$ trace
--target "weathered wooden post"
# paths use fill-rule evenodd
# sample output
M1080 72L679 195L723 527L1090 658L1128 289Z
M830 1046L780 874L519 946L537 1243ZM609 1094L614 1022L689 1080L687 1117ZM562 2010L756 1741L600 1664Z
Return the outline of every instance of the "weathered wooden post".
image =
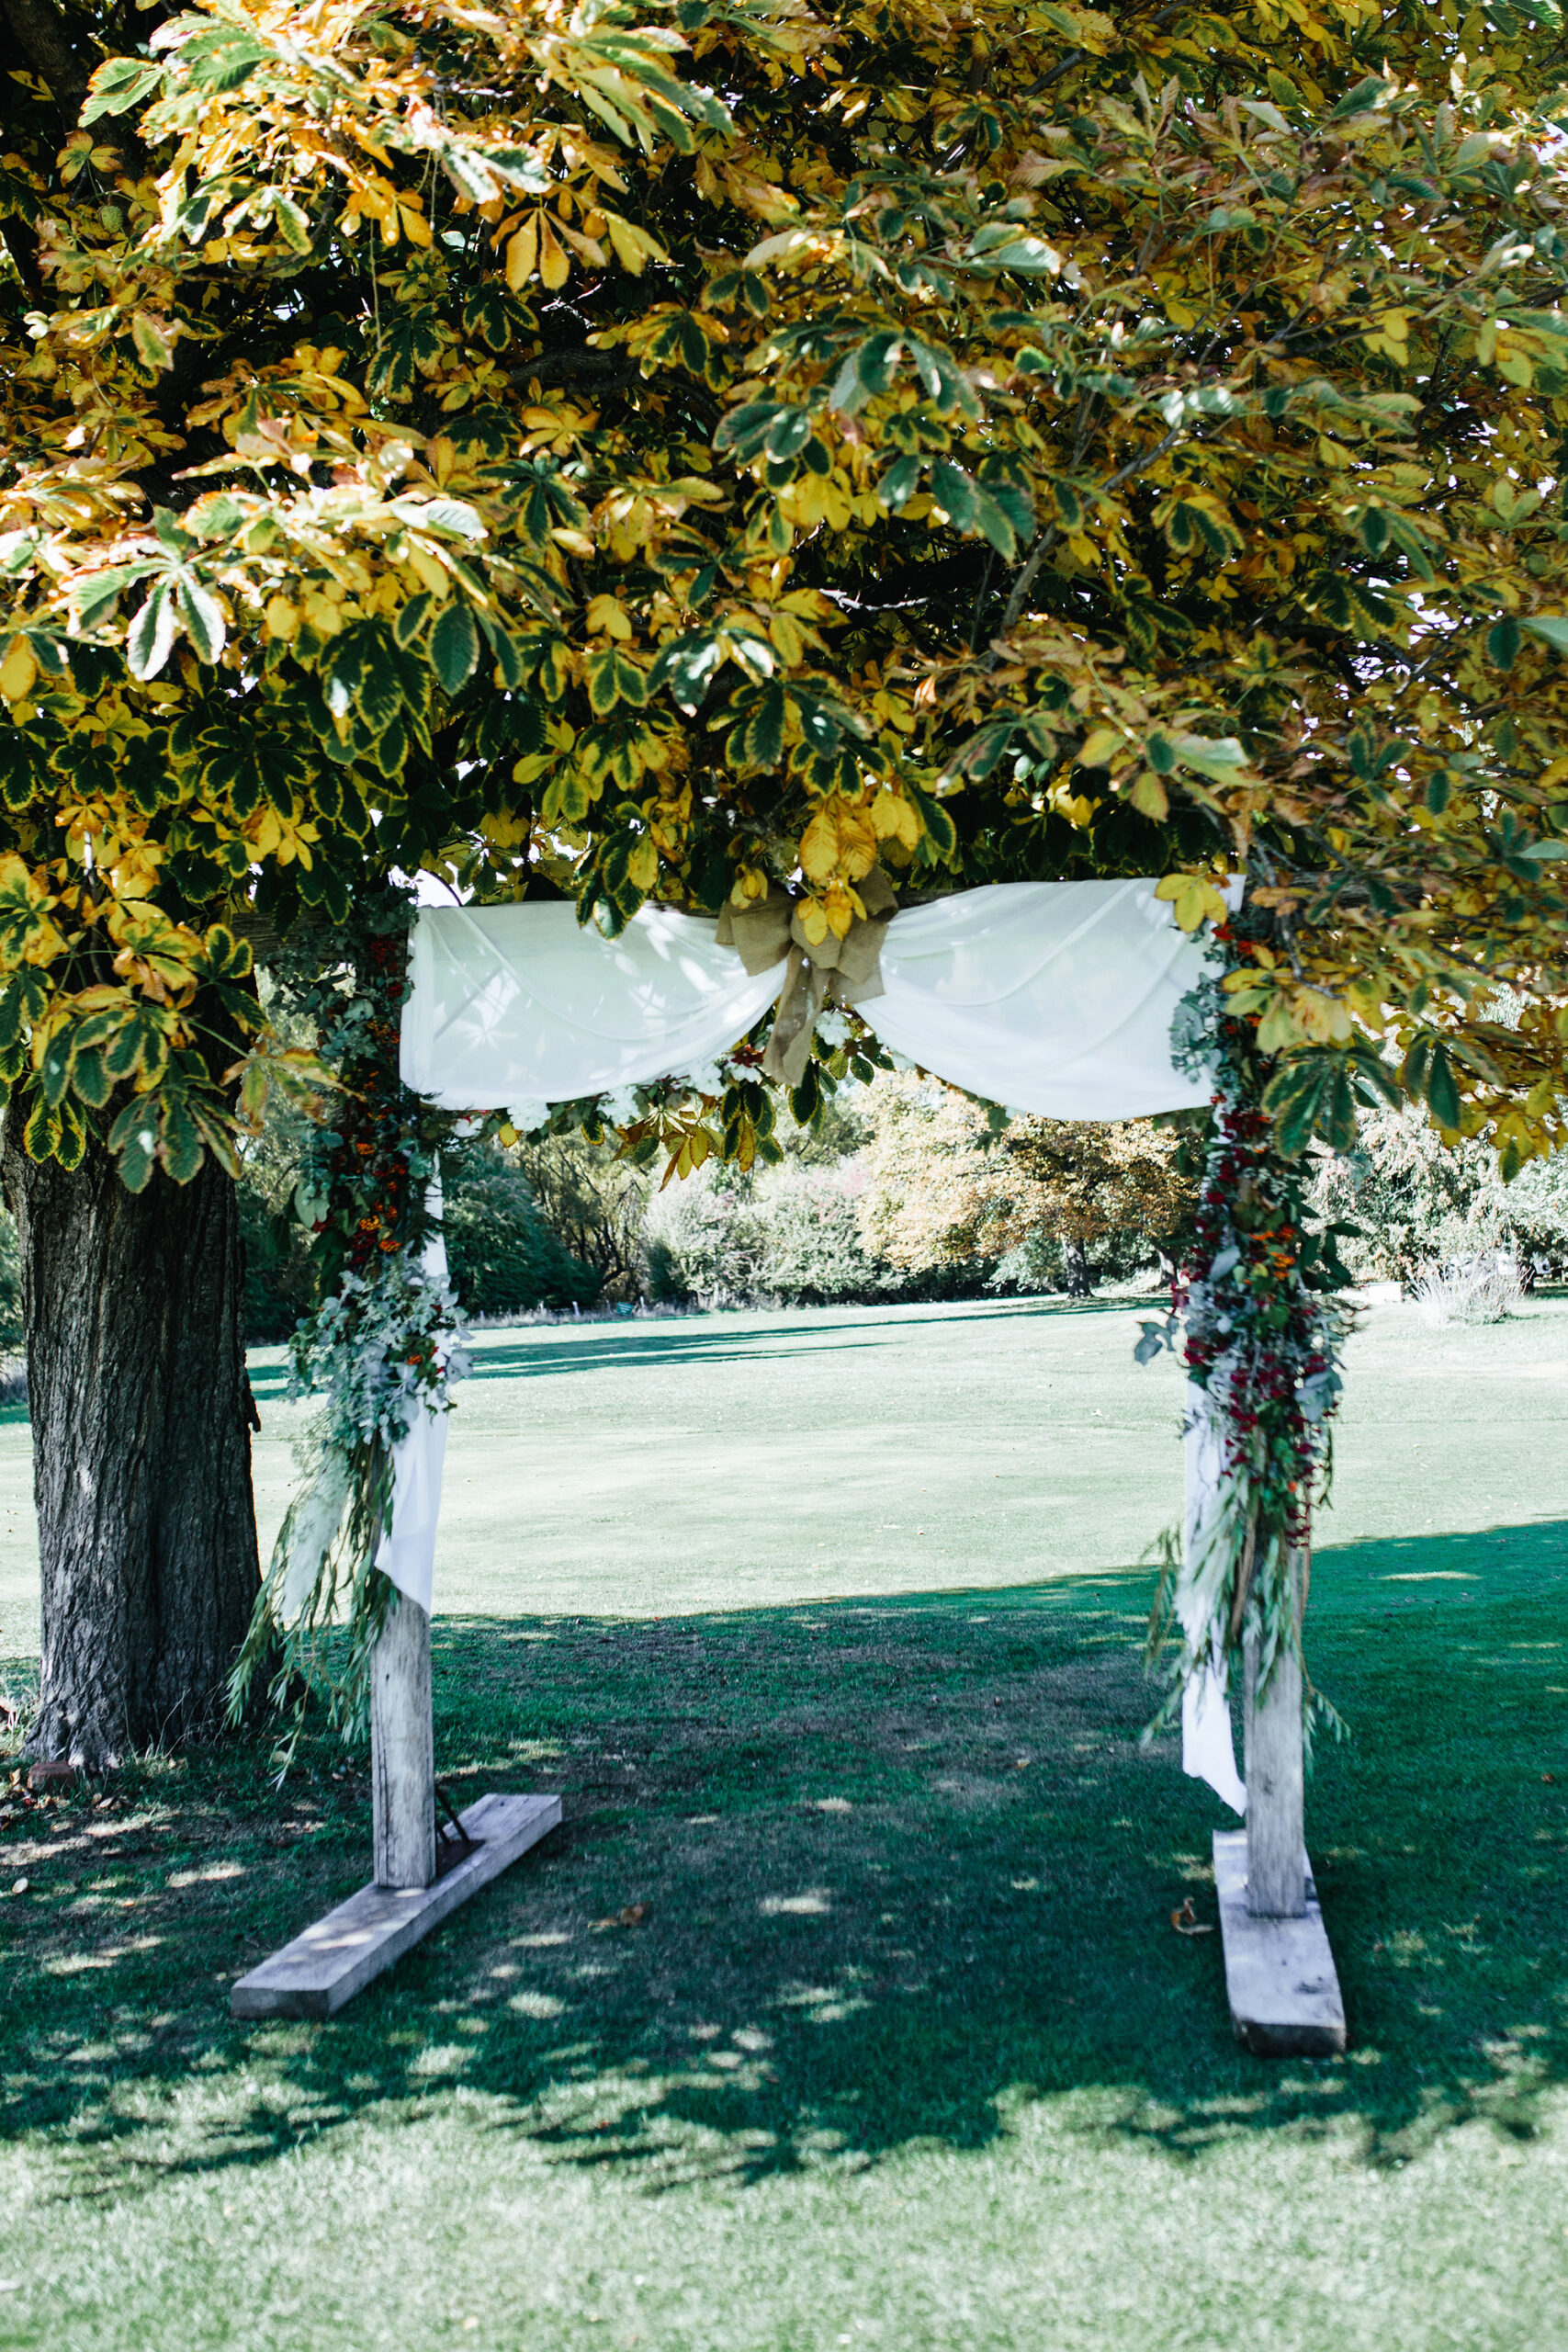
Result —
M1256 1697L1261 1636L1255 1626L1246 1634L1244 1645L1244 1771L1247 1789L1247 1908L1255 1917L1301 1918L1307 1910L1304 1833L1304 1758L1302 1670L1296 1649L1282 1646L1274 1660L1260 1704ZM1289 1584L1293 1612L1300 1589L1299 1557L1292 1554Z
M371 1657L371 1729L374 1877L381 1889L425 1888L434 1882L437 1863L430 1619L426 1611L407 1595L395 1594Z
M559 1795L489 1793L467 1808L448 1840L437 1838L430 1614L416 1599L395 1590L370 1662L374 1879L354 1895L240 1980L231 1990L231 2012L239 2018L321 2018L331 2015L561 1821Z
M1261 1631L1254 1624L1243 1635L1243 1689L1247 1829L1214 1834L1213 1853L1229 2004L1237 2041L1260 2056L1334 2055L1346 2048L1345 2019L1335 1964L1316 1897L1304 1842L1304 1727L1302 1665L1293 1643L1277 1651L1261 1700L1257 1695ZM1292 1550L1288 1569L1292 1613L1300 1611L1301 1557Z

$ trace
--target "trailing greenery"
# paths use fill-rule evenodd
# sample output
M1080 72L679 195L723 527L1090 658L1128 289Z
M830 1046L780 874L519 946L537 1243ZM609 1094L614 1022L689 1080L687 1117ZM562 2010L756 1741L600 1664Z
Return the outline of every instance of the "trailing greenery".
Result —
M1190 1551L1169 1549L1151 1623L1151 1652L1157 1656L1174 1622L1181 1626L1168 1713L1191 1677L1209 1664L1228 1666L1239 1689L1245 1645L1256 1645L1257 1690L1260 1697L1282 1652L1302 1659L1309 1731L1314 1713L1337 1726L1338 1719L1305 1674L1301 1626L1307 1597L1314 1512L1327 1504L1332 1465L1331 1426L1343 1389L1339 1359L1353 1319L1344 1294L1353 1277L1338 1257L1339 1223L1313 1220L1307 1204L1311 1163L1280 1154L1277 1128L1261 1104L1271 1061L1258 1051L1259 1016L1234 982L1274 960L1279 934L1271 916L1250 902L1214 930L1214 968L1185 1001L1187 1067L1210 1072L1215 1088L1214 1125L1197 1202L1191 1249L1166 1324L1145 1323L1136 1352L1142 1362L1177 1344L1220 1447L1218 1506L1202 1519Z

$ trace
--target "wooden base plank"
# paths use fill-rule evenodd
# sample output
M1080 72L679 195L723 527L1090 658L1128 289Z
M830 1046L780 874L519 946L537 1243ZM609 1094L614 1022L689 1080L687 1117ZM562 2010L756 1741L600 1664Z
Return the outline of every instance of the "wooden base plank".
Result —
M231 1990L231 2014L238 2018L321 2018L329 2017L441 1923L457 1906L501 1873L561 1821L561 1798L557 1794L490 1794L481 1797L460 1815L465 1835L476 1842L428 1887L393 1890L369 1883L237 1982Z
M1305 1914L1299 1917L1256 1917L1247 1904L1247 1838L1244 1830L1214 1833L1213 1846L1229 2004L1236 2040L1256 2054L1279 2057L1335 2055L1346 2050L1346 2023L1337 1976L1308 1864Z

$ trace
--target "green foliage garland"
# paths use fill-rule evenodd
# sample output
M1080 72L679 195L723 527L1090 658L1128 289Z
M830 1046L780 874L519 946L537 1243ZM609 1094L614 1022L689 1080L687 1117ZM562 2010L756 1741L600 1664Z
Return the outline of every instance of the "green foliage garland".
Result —
M1214 970L1188 999L1179 1060L1213 1071L1215 1127L1201 1187L1190 1261L1167 1324L1145 1323L1135 1354L1145 1363L1179 1337L1189 1379L1202 1390L1221 1442L1221 1507L1203 1522L1195 1555L1179 1564L1170 1545L1151 1624L1151 1648L1158 1654L1185 1594L1201 1602L1201 1617L1187 1625L1172 1678L1174 1693L1213 1659L1239 1668L1247 1636L1258 1635L1258 1690L1262 1691L1282 1650L1303 1657L1301 1622L1309 1577L1313 1513L1327 1500L1332 1471L1332 1420L1342 1389L1340 1357L1352 1316L1342 1293L1353 1278L1338 1256L1338 1237L1354 1229L1336 1221L1314 1229L1307 1201L1313 1169L1279 1152L1276 1127L1262 1104L1271 1068L1257 1046L1258 1015L1236 1011L1236 994ZM1215 945L1229 978L1278 935L1271 918L1248 908L1214 928ZM1304 1672L1308 1716L1339 1722Z

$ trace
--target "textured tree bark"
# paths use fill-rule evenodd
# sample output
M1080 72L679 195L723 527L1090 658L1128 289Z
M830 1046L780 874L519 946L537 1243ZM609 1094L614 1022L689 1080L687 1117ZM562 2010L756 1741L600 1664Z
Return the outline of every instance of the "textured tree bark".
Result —
M76 1173L28 1160L8 1121L0 1176L20 1234L42 1590L41 1706L28 1742L30 1753L100 1766L130 1751L210 1736L222 1725L226 1679L258 1589L259 1568L250 1473L250 1431L255 1416L243 1360L238 1208L233 1183L210 1159L189 1186L178 1188L159 1170L141 1196L126 1192L107 1156L93 1148Z
M1093 1294L1094 1283L1085 1247L1081 1241L1069 1239L1063 1242L1064 1279L1066 1295L1077 1297L1088 1297Z

